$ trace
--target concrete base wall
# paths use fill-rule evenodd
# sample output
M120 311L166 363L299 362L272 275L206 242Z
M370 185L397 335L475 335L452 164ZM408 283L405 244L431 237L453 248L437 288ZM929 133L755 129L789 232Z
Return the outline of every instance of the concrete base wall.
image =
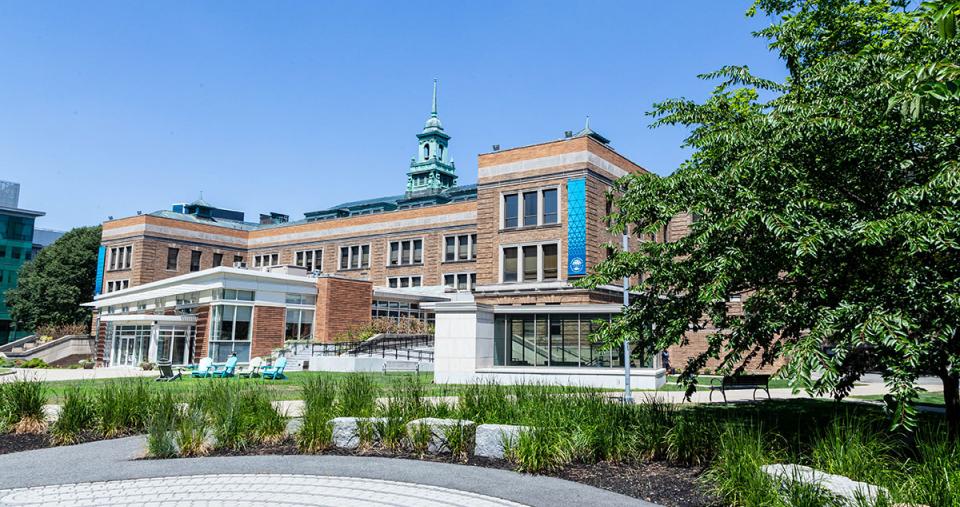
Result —
M395 361L392 359L385 359L380 357L326 356L316 356L308 359L308 371L347 372L363 372L382 373L386 360ZM426 372L433 371L433 364L428 362L420 362L420 372Z
M495 382L502 385L529 384L533 383L601 388L624 388L624 380L623 369L609 368L574 368L552 367L530 368L496 367L498 368L481 369L474 373L464 373L436 372L434 379L435 383L464 384L486 382ZM644 369L632 368L631 373L631 388L636 389L657 389L666 383L666 371L662 369Z

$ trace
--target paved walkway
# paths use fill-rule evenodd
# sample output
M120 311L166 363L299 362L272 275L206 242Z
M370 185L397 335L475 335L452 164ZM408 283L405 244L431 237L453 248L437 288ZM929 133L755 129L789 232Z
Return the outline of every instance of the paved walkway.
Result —
M0 382L8 382L17 379L48 381L84 380L135 377L159 377L159 371L144 371L138 368L122 367L112 367L114 368L74 369L51 368L43 369L35 369L13 368L13 375L0 375Z
M474 506L589 507L614 506L658 507L653 504L600 489L556 478L521 474L505 470L412 460L345 456L262 456L197 458L166 460L137 460L144 447L144 437L130 437L71 446L0 455L0 505L235 505L438 506L457 505Z

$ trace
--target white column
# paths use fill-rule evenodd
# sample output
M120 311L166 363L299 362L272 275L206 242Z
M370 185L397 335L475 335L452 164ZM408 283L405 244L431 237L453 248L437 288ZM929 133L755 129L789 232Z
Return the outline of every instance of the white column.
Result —
M467 383L477 380L476 370L493 365L493 307L473 303L453 302L434 304L435 316L434 380L438 383Z

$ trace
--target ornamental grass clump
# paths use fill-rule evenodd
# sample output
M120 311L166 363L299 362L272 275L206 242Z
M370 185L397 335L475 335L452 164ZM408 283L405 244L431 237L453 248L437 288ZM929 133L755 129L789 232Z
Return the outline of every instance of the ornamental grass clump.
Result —
M371 417L376 407L376 400L379 393L379 387L369 376L360 374L361 375L351 375L345 378L338 384L337 401L339 414L350 417Z
M301 425L296 435L297 446L300 451L306 453L318 453L328 448L332 443L332 426L328 424L329 420L336 416L336 409L335 405L337 390L336 382L326 378L318 376L307 379L302 386L302 396L304 404Z
M98 430L104 438L113 438L118 436L142 432L146 428L147 416L151 408L151 395L144 382L140 380L135 382L125 381L117 381L108 383L100 387L95 394L95 408Z
M917 432L915 458L905 465L905 479L902 484L902 501L931 506L960 506L960 445L949 439L947 429L942 425L932 425Z
M175 444L174 433L179 415L179 410L170 392L164 391L153 397L150 412L147 417L146 427L147 431L147 452L150 457L162 459L177 456L177 448Z
M875 484L895 484L899 482L896 471L901 460L896 456L894 443L885 434L884 427L880 421L845 415L841 415L834 419L823 431L819 432L810 452L811 466L828 473L844 476L854 480Z
M285 439L286 417L278 413L263 390L257 385L239 383L228 379L214 381L206 385L200 396L205 411L211 422L217 447L236 451L243 450L252 445L261 444L275 444Z
M750 425L741 426L729 424L717 438L718 443L715 457L704 476L710 490L724 501L726 505L749 507L760 507L781 505L778 486L761 470L761 466L774 463L782 462L783 455L772 450L784 447L784 442L777 436L760 430Z
M95 401L93 396L87 391L75 386L66 390L57 420L50 427L51 440L54 445L70 445L79 442L84 433L93 429L96 423Z
M177 419L175 440L181 457L188 457L203 456L209 453L211 447L207 439L210 426L208 419L201 406L190 405L184 409L182 415Z
M474 446L475 438L475 428L471 425L459 423L458 424L446 426L442 428L443 439L445 450L451 453L454 459L460 460L466 462Z
M519 472L536 473L553 472L561 469L572 460L571 443L564 435L564 431L558 428L535 427L529 431L523 432L518 436L514 445L509 451L509 458L514 464Z
M721 433L722 429L714 419L695 409L680 410L673 419L673 423L664 436L666 456L670 461L687 466L703 466L713 458L717 435Z
M44 408L48 397L47 390L42 382L30 380L16 380L6 385L3 394L6 407L8 424L13 432L19 434L31 433L36 434L43 433L47 428L47 420Z

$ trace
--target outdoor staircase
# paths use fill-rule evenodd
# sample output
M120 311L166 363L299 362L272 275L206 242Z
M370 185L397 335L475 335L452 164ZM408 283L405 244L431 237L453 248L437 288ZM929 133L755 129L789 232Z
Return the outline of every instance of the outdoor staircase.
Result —
M41 359L47 363L56 366L63 366L75 363L82 359L90 359L95 353L95 340L93 336L87 335L68 335L46 342L41 343L39 337L35 335L28 336L0 346L0 351L8 360L15 361L19 360L26 361L35 358Z

